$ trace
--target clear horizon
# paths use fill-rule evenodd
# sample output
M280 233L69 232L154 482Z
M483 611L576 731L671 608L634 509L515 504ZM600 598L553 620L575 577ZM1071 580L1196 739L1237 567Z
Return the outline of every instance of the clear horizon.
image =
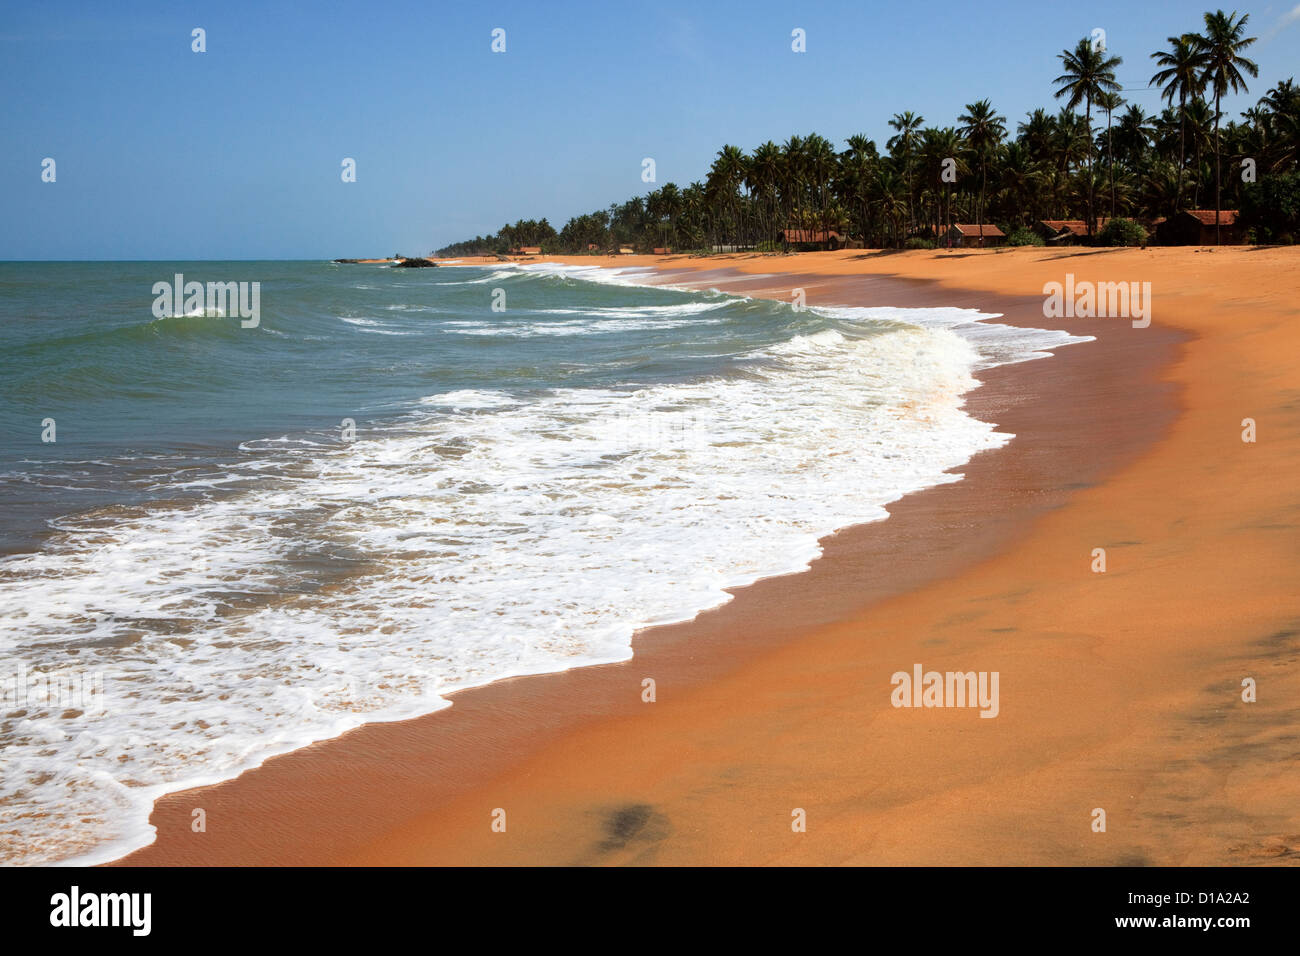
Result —
M281 4L267 10L243 3L183 10L132 2L110 12L80 3L49 11L15 7L1 36L8 149L0 157L0 259L8 261L257 261L414 254L494 231L507 221L547 218L558 230L569 217L602 208L671 181L683 186L704 177L717 149L817 131L841 149L847 136L864 132L884 152L892 114L910 109L936 125L952 125L966 103L988 96L1013 130L1029 109L1060 107L1053 93L1059 53L1096 28L1105 29L1125 98L1154 113L1161 104L1150 56L1170 34L1198 29L1208 3L1178 1L1154 10L1116 2L1051 9L1016 0L986 18L919 7L867 9L841 3L804 11L767 2L700 11L680 2L631 13L589 3L566 4L563 13L522 6L483 13L396 2L374 17L336 3L303 13ZM1300 5L1224 6L1248 13L1259 73L1248 93L1224 98L1225 118L1236 118L1300 63ZM917 70L917 50L955 68ZM640 181L644 157L656 160L656 183ZM806 31L807 53L791 51L793 29ZM493 29L506 30L506 52L491 52ZM192 52L192 29L205 30L206 53ZM41 181L45 157L56 160L56 182ZM356 182L341 181L345 158L356 159Z

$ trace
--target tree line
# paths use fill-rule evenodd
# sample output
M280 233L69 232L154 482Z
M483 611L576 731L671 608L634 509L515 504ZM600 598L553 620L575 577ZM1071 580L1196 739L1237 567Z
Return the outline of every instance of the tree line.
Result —
M1162 107L1155 115L1126 100L1114 70L1124 62L1091 37L1060 53L1061 74L1053 80L1059 108L1031 110L1012 132L989 99L969 103L951 126L926 125L925 118L907 110L893 115L884 154L866 135L849 136L842 151L816 132L761 144L748 153L733 144L719 149L705 180L681 188L674 182L601 210L573 217L557 232L547 220L521 220L491 235L451 244L436 252L443 256L501 253L536 245L548 254L670 247L677 251L729 248L779 249L786 229L835 232L875 249L929 244L952 223L996 224L1015 241L1034 241L1028 226L1039 220L1083 220L1091 237L1101 219L1129 218L1148 224L1186 209L1239 209L1249 241L1291 243L1300 229L1300 90L1291 78L1277 84L1236 120L1223 121L1222 97L1249 91L1247 77L1258 77L1258 67L1245 53L1257 38L1246 36L1249 14L1205 13L1201 30L1167 37L1167 46L1150 54Z

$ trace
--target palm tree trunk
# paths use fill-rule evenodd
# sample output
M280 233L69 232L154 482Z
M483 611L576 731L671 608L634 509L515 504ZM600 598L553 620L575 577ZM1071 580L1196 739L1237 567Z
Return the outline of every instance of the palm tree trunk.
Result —
M915 228L915 221L913 213L913 189L912 184L910 155L905 154L905 167L907 171L908 211L908 229L909 235Z
M1193 207L1198 209L1202 207L1199 201L1200 178L1202 155L1202 146L1198 136L1196 147L1196 151L1197 173L1194 185L1194 196Z
M1116 203L1114 171L1113 146L1113 141L1111 131L1111 112L1108 108L1108 125L1107 130L1108 152L1108 159L1110 176L1111 196L1111 219L1115 219L1115 207Z
M1177 205L1181 206L1182 196L1183 180L1185 168L1185 101L1186 97L1184 92L1180 97L1180 160L1178 172L1178 186Z
M1085 130L1087 138L1089 183L1087 215L1087 234L1091 238L1094 232L1094 206L1093 181L1091 176L1093 145L1091 134L1090 114L1091 106L1090 96L1086 101L1086 119Z
M1215 245L1221 244L1220 229L1221 187L1221 151L1219 127L1219 117L1220 97L1216 90L1215 113L1215 143L1216 169L1215 210L1216 214L1215 231Z

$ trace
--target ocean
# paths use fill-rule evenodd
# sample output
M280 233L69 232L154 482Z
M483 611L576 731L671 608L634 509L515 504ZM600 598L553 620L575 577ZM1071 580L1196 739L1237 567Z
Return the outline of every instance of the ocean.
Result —
M953 469L1012 438L962 410L977 369L1039 357L1080 337L1001 325L973 309L806 308L733 294L649 285L645 271L520 264L409 269L311 262L107 263L0 263L0 863L103 862L152 841L147 814L159 794L228 778L277 754L370 721L406 718L449 706L446 693L506 677L628 659L635 628L689 619L730 599L725 589L808 567L830 531L887 517L883 506L912 491L961 478ZM261 312L252 326L231 309L177 309L155 316L155 283L259 282Z

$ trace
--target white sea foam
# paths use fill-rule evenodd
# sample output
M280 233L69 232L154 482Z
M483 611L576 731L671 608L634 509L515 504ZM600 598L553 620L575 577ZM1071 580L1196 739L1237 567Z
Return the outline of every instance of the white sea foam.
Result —
M514 267L506 266L481 277L467 280L442 281L438 282L439 286L474 285L479 285L500 282L507 279L516 278L527 273L523 269Z
M710 301L678 303L669 305L622 307L595 307L588 309L548 308L511 311L494 315L491 319L449 320L441 323L443 330L450 334L501 337L571 336L661 330L723 323L725 318L700 317L706 313L722 310L736 302L735 296ZM550 319L536 320L535 316L580 316L574 319L560 320Z
M993 322L1000 314L956 307L916 308L874 306L870 307L817 307L814 312L853 321L870 320L893 321L920 325L927 328L951 330L975 347L974 370L1050 356L1055 348L1094 340L1092 336L1075 336L1063 331L1021 327ZM548 262L520 264L517 268L522 272L540 276L574 277L589 281L628 286L641 286L699 293L697 289L688 284L676 284L657 281L661 273L652 267L613 267L577 266ZM728 284L770 277L766 273L727 277ZM716 289L710 288L708 294L723 295ZM730 299L747 297L727 294Z
M1012 437L964 413L961 402L978 366L1031 358L1075 338L984 323L970 310L828 309L837 325L745 355L746 374L635 389L557 388L524 396L487 388L429 395L415 411L342 446L290 437L243 444L252 458L223 479L249 479L245 489L187 506L157 503L67 519L40 552L0 560L0 677L73 649L79 670L104 673L104 712L76 717L33 705L0 723L8 738L0 784L0 860L98 862L149 842L152 801L167 791L227 778L274 755L367 722L437 711L451 691L510 676L626 659L636 627L685 619L730 599L725 589L804 567L820 553L818 539L837 528L885 518L885 505L910 492L961 477L951 469ZM687 312L661 307L595 310L580 323L662 322L709 313L712 303L692 302Z
M357 328L358 333L400 336L418 335L416 331L409 331L396 330L377 320L353 316L340 316L341 321Z
M644 284L643 280L657 274L657 270L652 267L638 267L634 266L618 267L571 265L549 262L523 263L514 266L517 271L524 274L551 275L604 284L630 286Z

